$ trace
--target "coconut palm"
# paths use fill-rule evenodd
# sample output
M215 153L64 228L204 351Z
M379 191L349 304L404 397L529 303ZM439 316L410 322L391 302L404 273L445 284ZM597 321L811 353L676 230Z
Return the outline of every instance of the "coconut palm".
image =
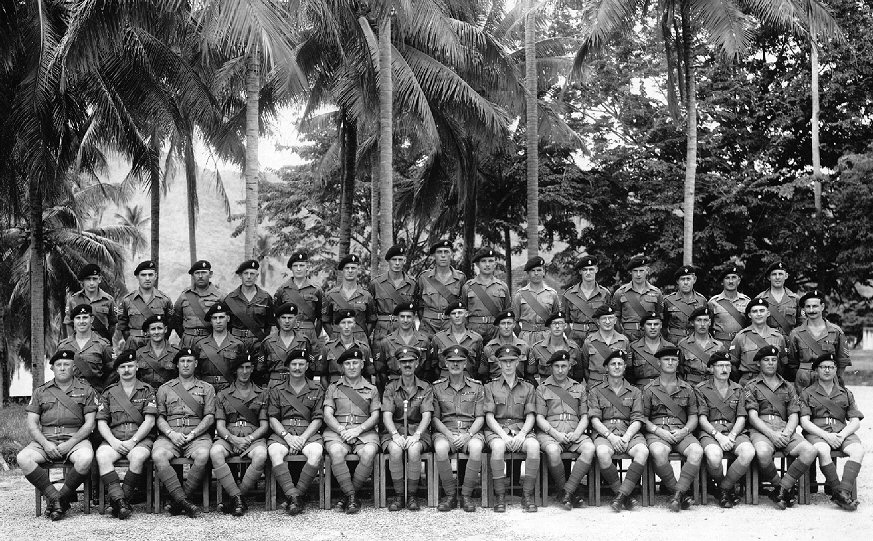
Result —
M120 225L132 227L137 231L141 232L151 219L146 217L141 206L137 205L131 206L127 205L123 208L121 213L116 213L115 216L118 220ZM139 235L131 240L130 247L132 258L135 260L138 253L145 248L145 242L143 236Z

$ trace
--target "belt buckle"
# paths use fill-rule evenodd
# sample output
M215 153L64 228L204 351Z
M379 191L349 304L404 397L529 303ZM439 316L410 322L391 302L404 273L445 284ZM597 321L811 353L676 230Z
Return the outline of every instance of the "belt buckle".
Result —
M62 435L64 432L64 427L60 426L55 426L54 425L52 434L57 435Z
M246 426L246 421L242 420L238 420L233 424L236 426Z
M833 425L835 420L833 419L835 418L827 417L825 419L826 424L829 425Z

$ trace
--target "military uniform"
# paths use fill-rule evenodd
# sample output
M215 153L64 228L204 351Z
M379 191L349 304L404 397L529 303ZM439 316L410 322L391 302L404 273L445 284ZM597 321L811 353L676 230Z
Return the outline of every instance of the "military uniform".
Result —
M485 385L485 397L484 412L493 414L495 418L507 434L514 436L519 433L525 422L526 414L536 414L536 392L534 386L526 381L517 379L515 385L510 388L503 375ZM486 426L485 433L486 442L490 442L500 436ZM533 430L525 436L529 438L535 438Z
M75 307L83 304L90 305L92 309L93 319L92 329L111 344L113 334L117 324L117 316L114 298L106 292L101 289L98 290L98 298L92 301L87 295L83 289L70 295L67 300L65 314L63 322L66 327L68 336L74 336L73 320L70 315Z
M230 382L235 379L233 371L238 359L242 358L245 354L243 342L228 333L220 346L216 343L214 335L207 336L199 342L196 348L200 379L212 385L217 393L230 386Z
M707 299L702 295L696 291L691 291L691 299L685 299L681 293L677 291L666 295L663 300L664 308L664 334L668 341L675 344L693 332L690 328L689 319L690 314L695 310L699 308L705 308L707 305Z
M660 378L656 378L642 391L643 416L659 427L671 431L683 428L690 416L698 415L697 396L693 387L679 378L677 388L672 392L668 392L661 382ZM700 443L693 434L688 434L683 440L676 444L671 444L652 433L646 433L646 440L648 445L657 442L663 443L675 451L682 453L691 445ZM670 397L680 409L675 411L669 407L662 394Z
M476 331L466 330L462 338L459 342L449 327L448 329L438 332L431 338L430 351L428 355L426 365L422 368L423 372L434 379L447 377L448 373L442 353L446 348L456 345L464 346L469 355L465 369L466 375L473 376L478 374L483 348L483 339Z
M389 273L385 272L371 280L369 287L369 294L373 300L373 307L375 323L371 342L375 345L396 329L397 316L393 315L395 307L399 304L409 303L413 302L416 284L415 279L403 272L399 285L390 279Z
M464 273L451 267L448 281L444 283L439 280L436 275L436 270L432 268L422 272L416 280L415 300L420 310L420 331L429 336L434 336L437 332L447 329L449 324L448 317L444 313L447 306L461 299L461 289L467 279Z
M156 288L152 290L153 294L150 300L146 302L140 290L136 290L123 297L117 307L117 329L127 342L125 347L134 351L146 344L148 338L141 329L146 319L152 315L164 315L171 321L175 316L172 302L168 296ZM171 329L167 329L168 337Z
M557 291L543 282L541 291L534 291L528 284L518 289L513 298L512 309L516 315L520 328L519 337L530 344L538 342L544 338L547 332L546 320L560 309L560 301Z
M578 283L565 291L561 297L560 310L568 315L568 323L570 330L570 336L576 343L581 344L589 335L598 331L597 321L593 317L594 312L601 306L612 304L612 296L608 289L596 283L593 293L587 298Z
M252 392L246 397L235 383L217 393L215 415L216 421L221 420L225 421L228 432L234 436L241 437L249 436L259 428L259 424L251 423L255 418L259 421L267 421L267 412L266 408L267 394L263 388L252 385ZM265 439L261 438L253 441L249 447L240 456L246 456L256 447L265 447L266 443ZM227 441L216 437L214 444L223 447L232 455L234 454L233 446ZM242 413L249 413L239 409L239 404L256 414L250 419Z
M81 429L85 422L85 416L96 412L99 402L94 389L84 380L73 378L70 385L65 391L60 388L54 379L48 381L34 390L30 401L26 407L25 411L39 415L39 423L42 434L49 441L58 445L68 440ZM90 449L93 453L93 447L89 439L85 438L68 451L65 458L69 458L73 453L81 449ZM51 461L41 445L35 441L31 441L25 448L39 452L46 462ZM70 411L55 395L65 395L77 411Z
M296 349L303 349L312 352L312 344L304 334L295 332L292 341L286 345L279 333L270 335L261 343L256 370L257 374L262 375L270 386L276 385L286 380L288 376L288 371L286 363L288 353Z
M381 402L377 388L362 378L354 385L349 382L347 378L344 376L329 386L325 394L324 405L333 408L334 417L340 425L349 428L356 427L368 419L373 412L381 411ZM379 444L378 431L374 428L361 434L356 445L371 443ZM326 444L343 442L338 433L326 427L324 434L324 439ZM367 405L366 409L361 407L358 402L350 398L346 393L359 395Z
M729 386L727 395L723 396L715 386L714 380L710 378L696 385L695 390L697 394L698 414L706 417L710 424L720 433L727 436L735 425L738 418L747 416L743 387L732 381L728 381ZM712 435L699 428L698 433L699 441L704 448L710 445L720 445ZM744 442L752 443L744 429L742 432L736 435L735 447Z
M710 298L708 304L709 310L712 315L712 326L714 338L728 344L735 337L737 333L748 325L748 318L744 315L747 305L752 301L747 295L737 292L736 298L730 299L722 292Z
M383 338L377 343L374 364L375 372L380 378L382 386L388 379L393 380L400 377L400 369L395 357L395 352L402 347L413 347L418 351L421 359L426 359L430 345L430 340L428 336L418 331L414 331L409 343L405 342L400 334L400 330L398 328ZM420 366L419 371L423 368Z
M109 427L114 437L121 441L126 441L132 438L138 431L146 415L157 416L156 398L154 389L149 385L137 379L132 395L128 396L120 383L116 383L107 387L101 395L95 419L105 421ZM154 442L154 433L150 433L147 437L136 443L136 447L140 447L151 450ZM129 405L133 412L138 413L138 417L132 416L127 410ZM110 444L103 442L101 446Z
M163 351L159 356L153 349L150 341L136 350L137 368L137 379L147 384L156 389L176 376L177 370L173 360L180 349L166 342Z
M818 337L814 336L805 321L799 326L791 331L787 343L786 379L795 382L796 389L800 392L817 380L812 369L812 363L815 358L824 353L834 353L838 370L843 370L852 364L848 352L845 334L840 327L825 320L826 332Z
M776 389L772 389L764 382L763 375L759 374L751 379L744 387L745 405L747 411L757 411L758 417L773 430L780 432L787 424L790 414L799 414L801 409L799 398L793 385L777 374L779 384ZM773 443L765 435L754 428L750 428L750 437L753 444L757 445L761 442ZM803 442L803 438L796 431L791 437L789 442L784 448L786 454ZM772 395L775 400L776 404L772 402L768 395Z
M803 316L798 305L799 295L786 287L782 298L778 303L772 294L771 289L767 289L756 296L767 301L769 307L770 315L767 320L767 324L776 329L786 337L797 325L803 321Z
M592 387L606 380L607 375L607 371L604 365L604 361L612 351L620 350L630 352L630 344L628 338L615 330L610 340L605 339L600 331L589 335L581 347L582 362L586 369L586 377L588 388Z
M809 417L812 422L824 431L835 434L840 432L846 425L848 420L853 418L864 419L863 413L859 410L852 392L836 383L829 394L823 387L817 382L803 389L800 395L800 415ZM844 440L843 447L852 443L861 443L857 433L853 433ZM825 441L816 435L804 432L805 438L813 444Z
M759 349L768 345L772 345L780 350L780 366L785 366L785 359L786 345L784 337L775 329L767 326L763 335L756 331L750 326L739 331L732 341L728 351L731 356L733 365L741 386L752 379L760 373L760 368L754 358Z
M662 349L666 347L673 347L674 345L663 338L659 337L658 347L652 352L646 348L645 336L631 343L629 353L631 354L629 366L625 376L628 381L633 383L642 391L647 385L660 376L660 361L655 354Z
M490 341L496 335L496 328L492 323L495 316L501 312L510 308L511 300L508 286L501 280L493 278L491 282L486 284L481 280L481 276L477 276L467 281L462 287L460 296L468 311L467 322L467 327L481 335L484 343Z
M623 437L632 423L637 422L642 422L644 418L642 402L642 392L636 387L624 380L618 393L614 392L605 379L603 382L591 388L588 395L588 414L590 419L596 418L613 434L619 437ZM639 444L645 445L646 442L642 434L638 432L630 440L627 448L630 449ZM594 442L597 447L606 446L614 450L613 446L606 437L598 436Z
M273 298L274 307L286 303L291 303L298 307L297 330L308 338L313 346L319 343L319 337L321 330L321 317L324 293L320 288L312 283L309 278L305 279L299 289L296 285L292 277L277 290Z
M253 351L270 334L273 321L273 311L272 297L264 290L257 286L255 295L249 300L242 292L242 285L233 290L223 300L229 310L228 315L230 319L229 328L230 333L244 344L244 351Z
M713 353L726 350L726 345L720 341L710 338L705 346L698 341L693 333L679 341L677 345L683 353L680 361L679 374L682 379L694 386L706 380L709 375L708 365L709 359Z
M588 414L588 394L584 384L569 378L560 385L550 375L536 389L536 414L544 416L554 430L563 433L571 433L575 431L582 417ZM578 452L584 443L592 441L586 434L579 443L559 444L552 436L547 433L540 431L536 436L543 450L549 445L557 444L565 451Z
M537 342L530 348L527 372L529 376L536 376L540 382L550 377L551 373L551 367L548 362L553 353L560 351L565 351L569 353L571 365L569 377L580 382L584 379L584 365L582 359L581 349L575 341L562 337L558 344L552 334L547 334L544 339Z
M618 321L616 330L620 330L631 341L635 341L643 336L641 321L644 315L650 312L663 313L664 307L664 299L661 290L646 281L646 290L642 293L635 290L631 282L620 286L615 292L612 299Z
M529 361L530 349L530 345L513 333L511 341L504 342L500 335L496 336L486 344L483 348L478 375L484 382L498 378L501 374L500 367L496 356L496 352L501 346L512 345L518 348L521 352L517 371L518 377L523 378L527 377L526 370Z
M484 385L472 378L465 377L463 386L459 389L452 386L448 378L437 380L433 385L434 407L434 417L440 420L444 426L456 435L469 430L476 418L484 416ZM471 436L484 441L483 433L479 431ZM436 433L433 440L446 439L442 433Z
M112 369L112 348L111 343L92 330L89 340L80 348L74 334L58 343L57 350L70 350L75 353L73 376L84 379L96 392L101 393L109 379L113 379L114 373Z
M367 342L355 339L352 343L347 346L342 342L342 338L338 336L336 338L327 342L324 346L321 353L316 371L322 377L322 384L326 389L328 385L341 379L343 373L341 364L337 361L345 351L355 348L359 349L363 352L364 364L363 374L365 378L374 375L375 371L373 366L372 353Z
M312 422L323 420L324 388L317 382L308 379L306 384L298 394L287 379L284 381L271 387L268 392L267 409L267 416L278 420L289 434L297 436L303 434ZM279 434L273 433L269 436L269 444L277 443L287 447L285 440ZM307 443L323 443L323 439L320 433L317 431L308 438Z
M432 385L415 377L416 390L412 395L408 394L407 389L403 386L401 378L389 382L385 389L381 403L381 409L383 413L391 413L397 431L404 437L408 436L417 431L422 419L422 414L426 412L434 412L434 398ZM423 453L432 447L432 441L430 427L421 432L420 441ZM381 446L383 451L387 451L388 445L392 440L392 435L386 432L381 435ZM403 405L405 400L408 404L405 411Z
M347 299L341 288L340 284L326 292L323 306L322 321L324 327L331 338L337 338L340 332L338 325L334 323L335 314L341 310L353 310L355 314L355 326L353 332L355 340L369 344L369 327L375 320L375 307L373 298L370 293L358 285L352 295Z
M173 328L180 337L180 347L193 347L204 337L210 335L211 329L205 314L213 304L220 301L225 294L214 285L210 283L204 292L192 287L186 288L179 296L174 306L175 321Z

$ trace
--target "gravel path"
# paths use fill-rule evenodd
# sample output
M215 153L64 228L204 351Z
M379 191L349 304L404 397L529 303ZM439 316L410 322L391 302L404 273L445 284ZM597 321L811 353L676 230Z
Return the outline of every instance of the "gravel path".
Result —
M137 512L132 519L123 522L95 513L84 517L75 506L66 520L55 523L33 516L33 490L18 471L0 474L0 539L38 539L42 541L72 537L78 540L135 539L163 540L176 539L204 541L209 540L304 539L308 541L351 539L378 539L400 538L404 541L423 539L513 540L566 539L589 534L625 541L636 539L705 539L709 541L746 539L869 540L873 518L873 423L865 419L859 432L867 450L859 480L859 493L862 504L856 513L847 513L837 509L824 494L812 495L813 504L779 512L766 499L758 506L741 505L735 509L723 510L713 503L678 514L668 513L661 497L657 506L616 515L606 507L581 509L565 512L553 507L543 508L536 515L522 513L517 505L510 505L507 513L501 515L480 508L474 515L459 511L444 514L427 508L417 513L378 511L366 506L360 514L351 517L333 512L308 509L306 513L297 517L254 509L244 518L232 518L216 512L206 513L198 520ZM873 416L873 387L852 387L861 410Z

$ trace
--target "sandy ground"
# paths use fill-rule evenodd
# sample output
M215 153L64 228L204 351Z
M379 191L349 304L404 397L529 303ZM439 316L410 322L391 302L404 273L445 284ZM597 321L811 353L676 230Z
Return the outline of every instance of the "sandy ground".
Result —
M171 539L200 540L304 539L308 541L348 539L462 539L475 540L530 539L556 539L595 535L626 541L636 539L705 539L709 541L746 539L839 540L870 539L873 512L873 422L864 420L859 434L867 450L859 480L859 498L863 503L855 513L842 512L822 494L812 495L812 504L778 512L766 498L757 506L742 505L728 511L712 503L677 514L668 513L662 496L655 507L614 514L608 507L577 509L568 513L553 507L541 508L537 514L523 514L517 505L510 505L507 513L501 515L481 508L471 515L460 510L443 514L426 508L417 513L392 513L367 507L358 515L351 517L333 512L308 509L305 514L297 517L255 509L243 518L228 517L216 512L206 513L198 520L137 512L130 520L122 522L96 513L84 517L76 506L65 520L55 523L34 516L33 490L18 471L0 475L0 539L114 539ZM873 416L873 387L851 387L862 410Z

